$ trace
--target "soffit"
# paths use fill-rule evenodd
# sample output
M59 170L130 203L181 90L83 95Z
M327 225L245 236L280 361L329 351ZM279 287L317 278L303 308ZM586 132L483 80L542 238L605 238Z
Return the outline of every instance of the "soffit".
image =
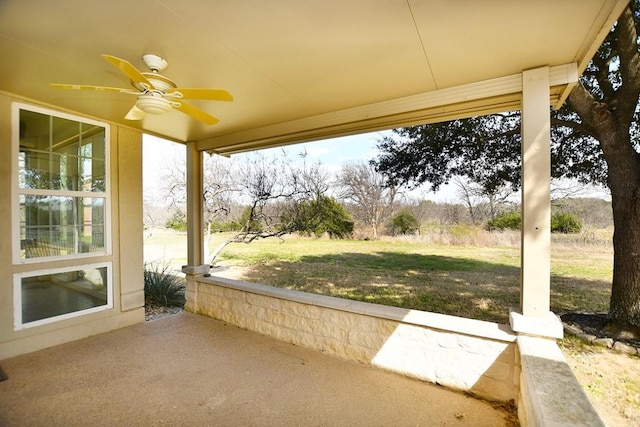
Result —
M241 150L378 129L417 121L431 121L518 106L518 93L510 94L508 102L493 93L455 108L418 108L422 112L412 114L416 99L468 86L491 85L496 81L538 66L558 67L576 63L581 70L627 2L612 0L538 0L533 2L438 0L278 0L239 0L217 1L151 0L92 2L81 0L33 1L25 0L0 1L0 90L38 102L138 129L176 141L197 141L199 148L229 153ZM141 121L123 120L136 97L115 93L58 90L49 88L49 82L128 87L128 80L99 56L104 52L127 60L146 72L141 56L150 52L168 59L169 67L162 73L183 87L209 87L226 89L234 95L234 103L195 101L189 102L220 119L220 123L208 127L177 111L158 116L148 115ZM387 115L383 109L390 105L399 110ZM554 89L560 99L565 82ZM455 104L468 102L462 96Z

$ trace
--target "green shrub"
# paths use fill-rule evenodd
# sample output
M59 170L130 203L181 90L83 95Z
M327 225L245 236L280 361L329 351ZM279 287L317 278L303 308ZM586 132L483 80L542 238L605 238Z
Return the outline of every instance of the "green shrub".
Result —
M399 213L392 217L390 227L391 235L399 235L414 234L419 228L419 223L417 219L413 213L406 209L402 209Z
M551 216L551 233L557 233L572 234L579 233L582 229L582 221L577 215L569 213L556 213Z
M171 217L167 221L165 224L165 228L173 229L177 231L183 232L187 231L187 222L185 213L181 211L175 211Z
M326 233L332 238L337 238L341 239L349 237L353 233L354 223L345 207L334 199L328 196L320 195L315 199L302 202L297 212L291 218L291 215L284 215L280 220L284 223L294 224L294 230L306 234L313 234L319 237Z
M521 230L521 214L518 212L508 212L501 214L497 215L492 219L487 222L486 227L489 231L510 229L511 230Z
M567 234L574 233L579 233L582 229L582 222L577 215L568 213L556 213L551 216L551 222L550 227L552 233L563 233ZM518 212L511 212L498 215L487 223L486 228L491 231L496 230L503 230L507 229L516 230L520 230L521 226L521 214Z
M242 230L242 225L239 220L217 221L212 221L209 228L213 232L229 232L233 231L237 232Z
M312 200L304 200L297 205L291 204L285 209L281 213L277 227L279 231L296 232L305 235L314 235L319 237L326 233L332 238L345 238L351 235L353 231L353 222L345 208L333 198L324 195L320 195Z
M145 303L147 305L170 307L180 307L184 306L185 300L185 287L183 279L170 273L170 267L166 264L149 263L144 265L144 281Z

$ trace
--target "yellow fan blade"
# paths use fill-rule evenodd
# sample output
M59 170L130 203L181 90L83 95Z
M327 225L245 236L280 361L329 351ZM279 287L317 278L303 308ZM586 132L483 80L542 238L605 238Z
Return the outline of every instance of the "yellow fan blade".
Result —
M154 89L154 87L148 79L136 68L132 64L125 60L110 55L102 54L101 56L106 60L113 65L130 78L136 88L145 89L144 85L151 89Z
M125 118L127 120L142 120L145 116L146 113L142 110L136 105L134 105L129 111L126 115Z
M208 125L212 125L218 123L219 121L218 119L199 109L183 102L172 102L173 107L178 110Z
M138 93L130 89L117 88L113 87L94 86L88 85L64 84L50 84L50 87L62 89L81 90L109 91L116 92L125 93L138 95Z
M170 89L165 92L169 94L174 93L180 93L184 99L197 99L219 101L233 101L233 96L228 92L224 90L215 89L195 88L177 88L175 89Z

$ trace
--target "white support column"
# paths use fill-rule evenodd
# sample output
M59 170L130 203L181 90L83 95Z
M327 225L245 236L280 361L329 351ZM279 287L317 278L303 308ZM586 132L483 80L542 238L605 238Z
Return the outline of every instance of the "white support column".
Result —
M549 336L562 336L562 327L550 310L550 182L551 176L550 153L550 91L549 66L523 71L522 132L522 205L520 313L511 312L511 326L515 331Z
M187 225L188 267L191 269L204 264L203 210L203 153L197 150L195 141L187 143L186 156L187 198Z

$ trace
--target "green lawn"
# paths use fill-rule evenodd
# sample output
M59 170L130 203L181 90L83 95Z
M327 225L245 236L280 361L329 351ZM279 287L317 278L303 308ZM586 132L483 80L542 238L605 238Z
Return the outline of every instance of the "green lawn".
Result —
M256 241L250 244L231 244L219 255L218 264L223 265L243 266L243 280L280 287L388 305L449 314L497 322L507 322L509 309L519 305L519 274L520 250L516 247L490 247L441 245L402 241L368 241L289 238ZM557 313L576 310L591 311L606 311L608 307L612 266L612 250L601 246L567 245L563 242L552 245L551 310Z

